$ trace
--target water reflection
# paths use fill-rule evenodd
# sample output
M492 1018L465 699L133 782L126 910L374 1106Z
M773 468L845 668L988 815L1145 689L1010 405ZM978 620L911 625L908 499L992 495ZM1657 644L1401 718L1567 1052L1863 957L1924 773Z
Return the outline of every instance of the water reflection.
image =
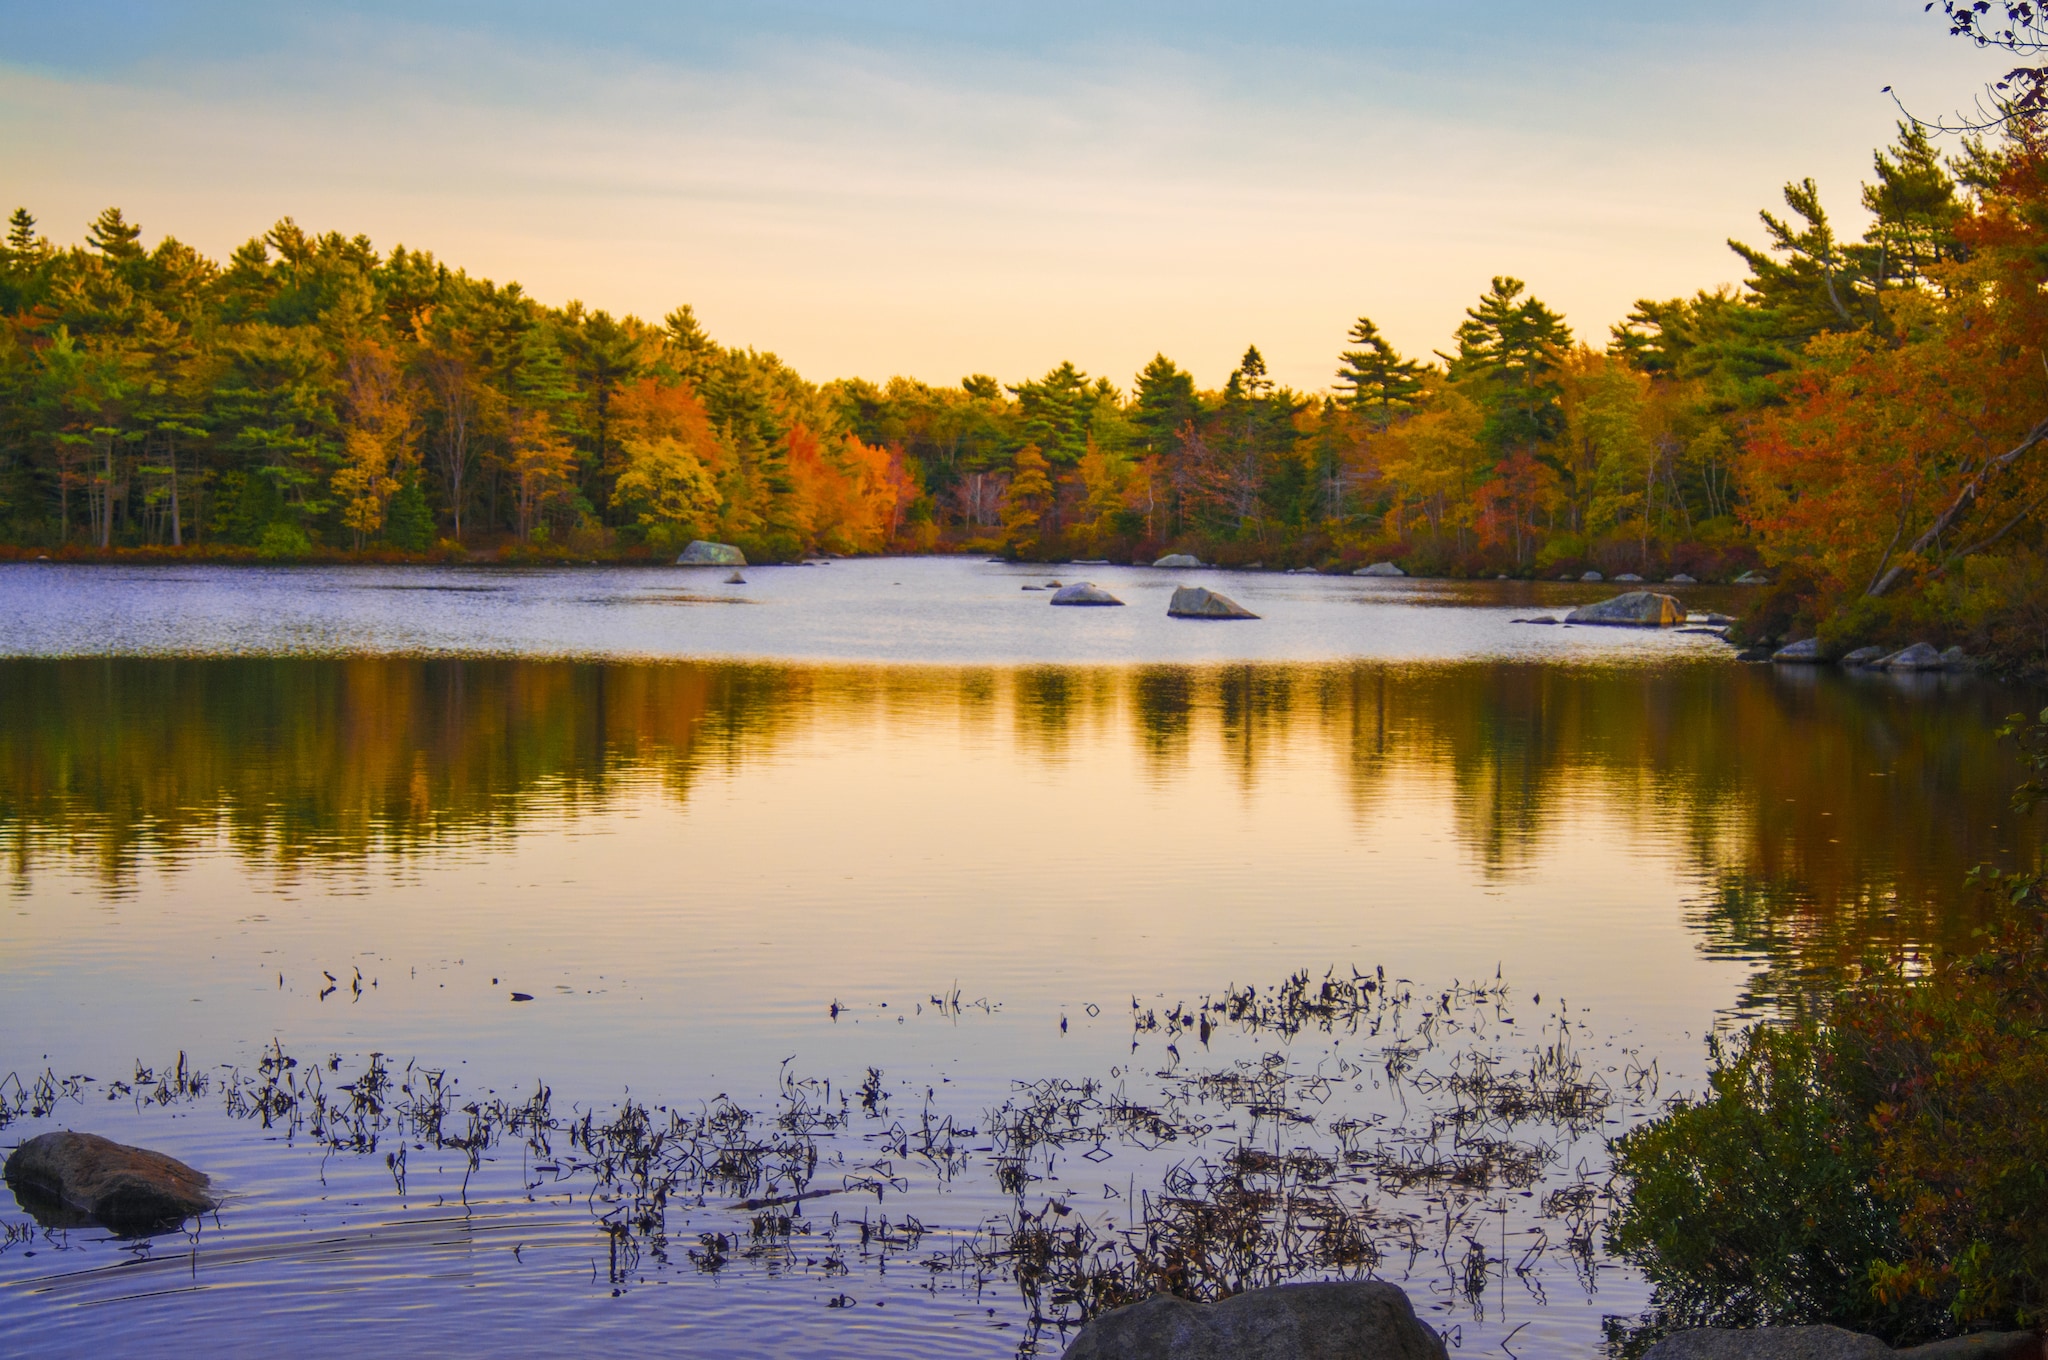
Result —
M2018 773L1992 734L1997 720L2030 698L1972 681L1896 682L1710 663L1610 671L1502 664L963 669L362 659L0 661L0 828L16 893L46 864L90 865L107 892L120 893L147 863L176 865L219 843L250 865L281 872L504 840L538 812L574 817L651 786L684 804L704 777L767 760L797 737L853 738L875 726L920 736L906 758L951 758L1008 738L1021 758L1054 766L1124 750L1155 785L1171 784L1206 747L1226 763L1246 796L1308 753L1340 769L1353 820L1368 825L1419 776L1447 787L1457 846L1479 876L1503 885L1569 844L1588 816L1605 819L1694 865L1701 887L1690 919L1709 950L1765 960L1755 996L1779 995L1876 947L1962 942L1976 917L1960 881L1977 862L2008 862L2025 839L2004 801Z

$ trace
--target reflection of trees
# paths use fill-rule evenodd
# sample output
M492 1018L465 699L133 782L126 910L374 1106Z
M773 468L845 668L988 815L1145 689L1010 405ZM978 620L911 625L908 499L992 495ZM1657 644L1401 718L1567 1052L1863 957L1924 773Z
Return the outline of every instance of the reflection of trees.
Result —
M1711 949L1765 961L1759 995L1798 990L1808 970L1852 963L1864 948L1966 939L1961 879L1979 861L2011 862L2034 833L2006 811L2017 770L1991 734L1997 719L2029 698L1977 684L1914 688L1836 675L1708 665L1602 671L1514 665L942 669L367 659L361 660L0 661L0 829L20 882L44 854L83 857L110 883L128 882L144 856L174 863L219 837L247 860L284 866L500 838L539 811L569 815L611 804L627 786L656 785L680 801L706 771L735 770L803 731L879 718L977 744L1006 739L1024 756L1059 762L1075 748L1135 744L1148 777L1163 784L1216 760L1247 790L1322 757L1341 769L1361 822L1391 798L1447 790L1458 839L1484 874L1509 881L1572 838L1604 824L1681 853L1706 884L1693 918Z

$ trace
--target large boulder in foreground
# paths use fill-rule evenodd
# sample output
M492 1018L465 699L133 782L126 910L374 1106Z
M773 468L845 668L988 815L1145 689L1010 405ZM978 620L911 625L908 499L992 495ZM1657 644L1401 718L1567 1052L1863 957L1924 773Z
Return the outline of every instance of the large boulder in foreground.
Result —
M700 540L695 540L688 544L677 560L677 566L707 566L744 567L748 565L743 553L739 548L733 545Z
M1339 1282L1285 1285L1241 1294L1214 1304L1200 1304L1163 1294L1099 1316L1085 1325L1065 1354L1063 1360L1446 1360L1447 1351L1437 1334L1416 1318L1407 1296L1396 1286L1382 1282Z
M1055 592L1049 602L1054 605L1075 606L1121 606L1124 602L1092 583L1083 582L1065 586Z
M1619 626L1659 627L1683 624L1687 612L1676 597L1656 592L1634 591L1575 609L1566 617L1565 623Z
M85 1216L119 1232L146 1232L174 1227L185 1219L215 1209L219 1200L209 1193L210 1177L164 1154L120 1144L89 1133L53 1132L40 1135L19 1146L5 1162L4 1177L16 1195L33 1213L38 1202Z
M1236 603L1228 597L1201 587L1180 586L1176 588L1169 604L1168 617L1203 619L1255 619L1259 617Z
M1162 556L1153 563L1153 567L1190 569L1203 567L1201 561L1194 555L1183 553L1173 553Z
M1404 577L1408 574L1397 565L1389 561L1379 561L1353 571L1353 576L1370 577Z

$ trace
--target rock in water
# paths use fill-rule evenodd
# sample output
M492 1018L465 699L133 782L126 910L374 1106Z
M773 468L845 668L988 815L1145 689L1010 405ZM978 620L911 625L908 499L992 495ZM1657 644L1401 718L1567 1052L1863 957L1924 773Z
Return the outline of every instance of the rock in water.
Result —
M1398 1287L1382 1282L1337 1282L1286 1285L1240 1294L1213 1304L1194 1303L1165 1294L1101 1315L1086 1324L1066 1352L1063 1360L1445 1360L1447 1353L1441 1339L1415 1316L1409 1299Z
M1823 660L1818 638L1808 638L1788 644L1774 652L1771 658L1774 662L1800 664L1817 664Z
M1749 586L1750 585L1766 585L1770 584L1770 578L1760 571L1752 570L1744 573L1733 579L1732 584Z
M1049 603L1053 605L1076 606L1121 606L1124 602L1091 583L1083 582L1062 587L1054 593Z
M688 566L720 566L742 568L748 564L741 550L733 545L696 540L688 544L677 560L677 565Z
M1199 568L1203 566L1200 560L1191 554L1175 553L1162 556L1153 563L1153 567L1166 568Z
M1876 646L1864 646L1852 650L1841 657L1838 663L1844 668L1853 669L1867 667L1884 655L1883 649Z
M71 1132L47 1132L19 1146L8 1159L3 1172L9 1187L28 1204L40 1196L122 1233L165 1229L217 1207L218 1200L208 1193L209 1177L166 1155L113 1142L95 1135Z
M1583 582L1599 582L1604 579L1603 574L1596 570L1587 570L1579 579Z
M1613 578L1616 583L1640 583L1645 579L1641 576L1634 573L1622 573Z
M1259 617L1225 596L1201 587L1180 586L1176 588L1169 604L1168 617L1204 619L1255 619Z
M1407 574L1394 563L1387 561L1380 561L1355 570L1352 575L1367 577L1403 577Z
M1668 578L1668 583L1673 584L1696 584L1695 578L1685 573L1678 573Z
M1927 643L1916 643L1871 664L1873 668L1901 672L1937 671L1945 668L1941 653Z
M726 578L724 583L730 585L742 585L747 583L743 575L739 571L734 571Z
M1687 612L1674 596L1654 592L1633 591L1597 603L1579 607L1566 616L1565 622L1571 624L1654 627L1671 626L1685 622Z
M1945 669L1951 671L1970 671L1976 669L1976 662L1959 646L1953 646L1942 651L1939 655Z

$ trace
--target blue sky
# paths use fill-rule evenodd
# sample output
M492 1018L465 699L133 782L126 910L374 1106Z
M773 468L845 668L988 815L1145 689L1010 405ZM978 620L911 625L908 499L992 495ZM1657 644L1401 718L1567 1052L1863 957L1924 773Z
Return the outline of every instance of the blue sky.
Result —
M220 255L280 217L421 248L544 297L654 316L688 300L720 339L777 351L813 378L1038 374L1065 358L1123 384L1157 350L1216 384L1248 343L1258 343L1281 379L1320 391L1352 317L1370 313L1408 351L1439 348L1493 273L1520 276L1595 343L1633 301L1738 279L1725 237L1749 236L1786 179L1815 175L1843 225L1859 226L1855 191L1896 118L1885 84L1930 114L1965 103L1997 63L1950 39L1917 0L1744 0L1690 7L1606 3L939 4L542 4L536 0L284 3L0 0L0 190L66 243L100 207L117 202L145 226Z

